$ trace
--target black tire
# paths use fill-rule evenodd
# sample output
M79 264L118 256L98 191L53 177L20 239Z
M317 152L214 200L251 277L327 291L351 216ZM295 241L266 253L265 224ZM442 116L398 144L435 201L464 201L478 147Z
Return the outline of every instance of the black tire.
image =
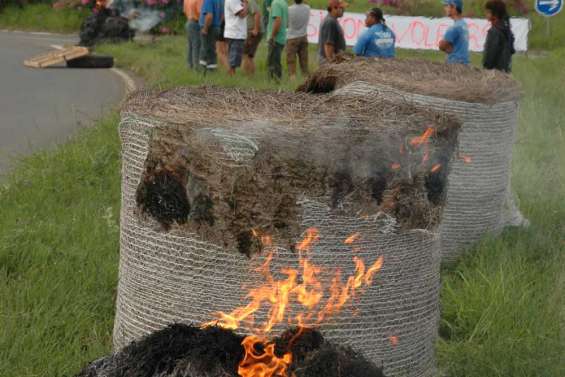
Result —
M86 55L88 56L80 57L75 59L69 60L66 63L68 68L113 68L114 60L112 56Z

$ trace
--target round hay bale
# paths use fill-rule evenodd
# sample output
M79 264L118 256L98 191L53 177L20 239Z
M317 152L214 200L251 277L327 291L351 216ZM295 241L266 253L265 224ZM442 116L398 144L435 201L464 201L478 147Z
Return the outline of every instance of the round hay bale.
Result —
M495 234L508 225L528 225L527 221L522 215L515 204L510 182L512 152L517 124L518 104L521 93L519 84L508 75L493 70L487 71L461 65L449 65L421 60L357 59L321 67L297 90L311 93L330 92L342 96L374 96L394 102L408 103L419 108L448 113L461 119L462 126L459 136L459 151L452 157L446 206L440 230L442 259L446 263L453 263L474 243L489 233Z
M157 93L142 92L133 96L124 107L120 129L122 144L122 187L120 272L114 333L114 347L119 350L131 341L173 323L205 323L248 303L248 289L265 284L265 276L255 270L273 255L270 266L274 279L285 279L284 268L300 269L300 254L294 246L306 230L316 228L319 238L308 253L310 262L326 271L340 271L344 279L359 272L353 256L372 266L382 257L382 268L348 306L316 324L327 339L350 346L384 369L386 376L431 376L435 373L434 348L439 312L439 251L437 231L445 198L446 178L460 125L452 118L402 105L394 105L368 99L347 100L299 94L210 89L178 89ZM435 129L426 152L416 147L408 153L398 146L420 136L429 127ZM269 319L268 305L253 313L256 325ZM266 248L252 233L272 235L274 246ZM237 333L254 333L257 326L241 321ZM298 313L305 309L298 302L290 300L288 313ZM272 328L271 334L278 335L289 325L286 320ZM330 302L331 291L325 288L320 304ZM319 278L328 288L332 282L322 273ZM355 241L343 242L354 234ZM440 170L429 170L444 163Z

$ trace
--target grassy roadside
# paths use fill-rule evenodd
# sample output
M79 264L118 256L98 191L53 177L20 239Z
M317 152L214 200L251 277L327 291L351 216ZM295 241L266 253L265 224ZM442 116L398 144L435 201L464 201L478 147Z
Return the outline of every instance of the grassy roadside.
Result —
M117 271L120 180L119 142L116 130L116 114L101 120L96 127L83 131L71 142L54 151L40 153L24 160L0 188L0 376L30 377L35 376L69 376L86 363L110 350ZM533 224L529 229L508 231L501 237L483 242L455 268L443 272L441 339L438 343L439 365L448 377L524 376L563 377L565 373L562 357L565 353L565 239L565 137L562 125L565 121L565 104L560 83L565 81L565 71L556 69L565 62L565 49L560 49L543 58L516 57L513 74L523 83L525 94L520 114L520 122L513 169L514 187L520 199L521 208ZM254 87L265 89L289 89L294 86L287 81L277 86L266 80L264 44L259 53L259 72L253 80L240 76L228 78L221 72L204 77L187 70L184 63L184 37L169 37L152 44L101 45L99 52L113 54L120 66L131 69L146 79L148 83L164 87L205 83L227 86ZM440 58L438 54L403 51L401 55Z
M53 9L51 5L47 4L31 4L20 8L13 6L8 6L0 11L0 29L34 31L41 31L59 33L77 33L84 18L90 12L84 9L83 10L69 9Z

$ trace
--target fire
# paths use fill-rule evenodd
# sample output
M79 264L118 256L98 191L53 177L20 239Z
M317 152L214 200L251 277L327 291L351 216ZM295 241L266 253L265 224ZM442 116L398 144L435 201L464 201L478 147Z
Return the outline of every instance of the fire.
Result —
M313 243L317 242L319 240L319 236L318 231L316 228L308 228L306 231L306 236L302 241L298 243L297 248L300 251L304 251L309 250L309 249Z
M365 284L368 286L372 285L372 283L373 275L380 271L382 267L384 259L381 255L372 266L368 269L366 274L365 275Z
M269 309L264 323L258 328L253 328L256 333L267 334L276 326L282 323L298 326L300 332L302 328L313 325L319 325L322 321L338 312L363 289L371 285L375 274L381 270L384 261L383 256L378 257L374 263L367 268L364 261L356 255L351 258L356 270L343 283L341 270L330 271L314 264L309 258L310 249L320 240L319 231L315 228L306 229L304 238L295 245L298 251L299 267L295 269L290 267L282 268L279 272L286 277L277 280L270 271L275 249L271 248L264 261L255 271L263 275L265 281L262 285L251 288L246 296L248 300L247 305L237 308L229 314L221 312L217 313L217 320L206 323L202 327L214 325L233 330L238 328L244 323L250 327L255 327L254 316L256 312L265 307ZM242 344L245 349L245 356L239 367L238 373L242 377L286 377L286 371L292 360L292 356L289 352L279 359L274 353L274 344L269 344L260 337L253 335L245 338ZM353 233L345 239L343 243L349 245L361 238L361 233ZM254 231L254 236L271 245L271 239ZM329 287L322 283L330 279ZM300 308L293 312L294 307ZM264 350L258 351L257 346ZM295 303L301 305L289 305Z
M472 160L471 156L465 155L459 155L459 158L462 159L464 163L468 163L467 164L472 162Z
M216 313L217 320L206 323L202 326L216 325L230 329L238 329L243 322L251 327L255 325L253 319L256 312L265 306L269 308L266 321L254 331L267 335L276 325L286 322L290 325L306 326L319 324L325 319L336 313L354 297L359 289L370 286L373 281L373 276L382 268L383 260L382 255L371 265L367 268L364 261L357 256L353 256L352 260L355 265L355 272L343 282L341 270L329 271L312 263L308 255L311 248L320 238L318 230L310 227L305 233L305 237L295 246L299 253L299 269L294 269L289 267L280 269L280 273L286 277L277 280L272 274L270 266L275 252L271 250L260 267L255 270L264 276L264 284L250 289L246 297L249 303L242 307L237 308L229 314L222 312ZM362 236L356 232L345 239L343 243L350 244ZM292 302L300 303L301 309L294 312L289 309ZM331 281L329 287L324 286L322 276ZM324 302L324 297L328 297Z
M431 172L434 173L440 170L441 168L441 164L434 164L431 169Z
M434 132L434 128L430 127L428 127L422 135L417 137L413 137L410 141L410 145L414 147L417 147L428 142L428 139L432 136Z
M424 154L422 158L422 162L421 163L423 164L429 160L430 156L429 145L426 143L424 147Z
M348 245L353 243L359 239L361 235L358 231L357 233L355 233L346 238L345 242L343 243Z
M292 353L285 353L282 358L277 357L275 353L275 344L267 342L263 339L253 335L245 337L242 342L245 352L244 358L240 363L238 369L239 376L244 377L264 377L277 376L284 377L289 366L292 361Z

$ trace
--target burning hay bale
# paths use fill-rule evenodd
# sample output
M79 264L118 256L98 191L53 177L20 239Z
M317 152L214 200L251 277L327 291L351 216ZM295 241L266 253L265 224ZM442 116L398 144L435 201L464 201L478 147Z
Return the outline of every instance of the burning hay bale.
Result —
M420 108L445 112L457 116L463 123L459 138L459 153L452 156L447 203L441 228L442 259L447 262L453 262L471 245L487 233L496 232L508 225L523 225L527 223L515 205L510 188L510 167L517 120L518 103L520 92L518 84L507 75L494 70L486 71L461 65L448 65L421 60L358 59L341 64L325 65L313 74L298 90L313 93L333 93L345 96L376 96L384 99L409 103Z
M91 363L74 377L259 377L291 375L297 377L383 377L382 370L349 348L333 344L325 340L318 331L305 328L288 330L280 337L270 342L262 339L258 340L253 336L246 337L238 335L232 331L216 327L201 328L180 324L174 324L131 343L115 354L99 359Z
M326 339L350 346L378 365L383 365L386 375L427 376L434 374L433 348L438 316L439 252L436 233L444 204L448 172L456 144L459 123L450 117L400 104L395 106L378 100L354 98L199 88L182 88L159 93L143 92L132 97L123 110L120 129L123 147L120 279L114 335L116 349L176 321L222 326L244 334L280 335L289 325L318 327ZM332 357L329 349L324 357Z

